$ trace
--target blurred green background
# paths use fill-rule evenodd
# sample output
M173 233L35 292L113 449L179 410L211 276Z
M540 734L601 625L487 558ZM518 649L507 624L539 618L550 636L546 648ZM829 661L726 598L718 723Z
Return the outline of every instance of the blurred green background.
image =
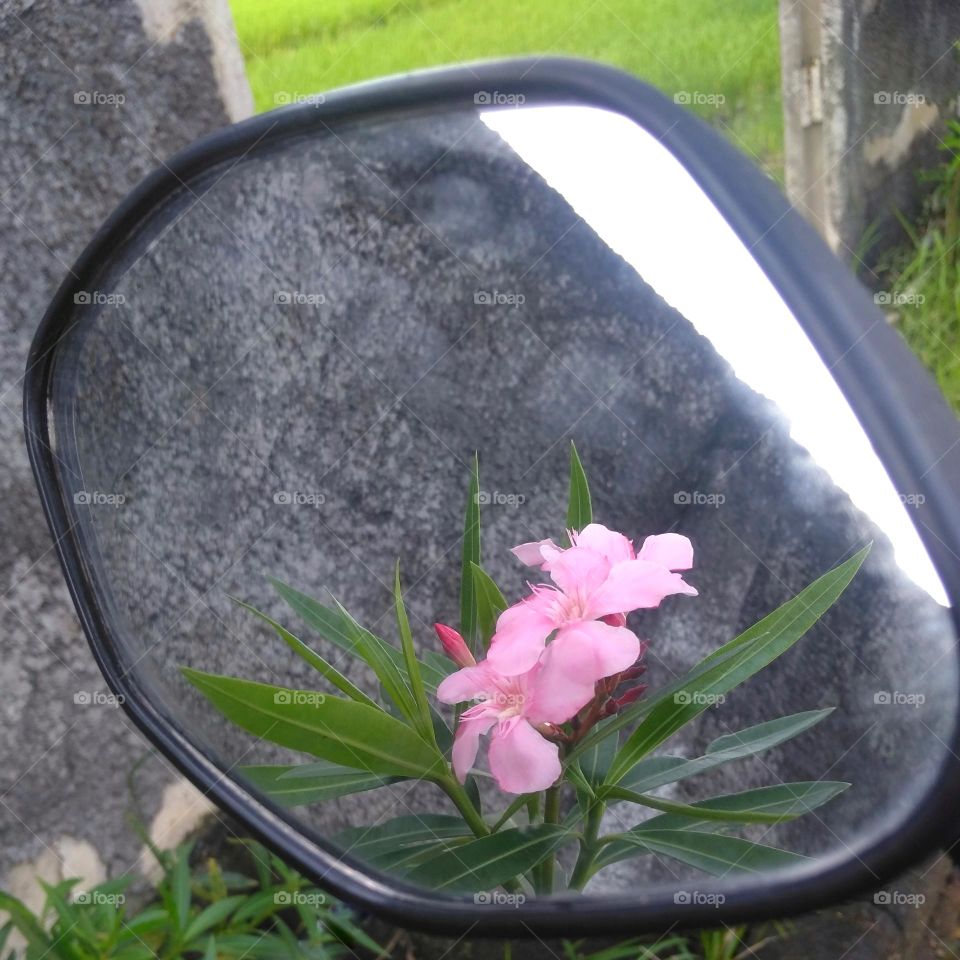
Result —
M721 106L703 105L697 111L779 179L783 170L777 0L579 0L485 0L400 0L230 0L258 110L271 109L287 97L304 96L367 79L419 68L493 57L536 53L573 55L604 61L639 75L672 96L683 91L724 96Z

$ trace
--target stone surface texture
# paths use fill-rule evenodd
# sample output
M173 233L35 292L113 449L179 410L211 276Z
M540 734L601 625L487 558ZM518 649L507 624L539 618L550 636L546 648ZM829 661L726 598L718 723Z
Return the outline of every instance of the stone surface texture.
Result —
M0 0L0 341L0 611L4 653L0 661L0 879L32 901L38 890L28 879L35 872L50 879L81 872L95 879L100 868L115 873L137 863L141 843L127 826L126 813L135 808L148 827L164 805L161 788L180 778L156 758L119 710L102 700L106 689L77 624L41 512L22 439L20 395L29 342L55 290L97 228L129 189L183 145L250 112L251 99L235 51L228 53L232 28L225 2L167 5L162 18L145 25L141 8L131 0ZM204 804L196 798L178 808L182 827ZM127 774L146 753L137 777L137 803L127 789Z

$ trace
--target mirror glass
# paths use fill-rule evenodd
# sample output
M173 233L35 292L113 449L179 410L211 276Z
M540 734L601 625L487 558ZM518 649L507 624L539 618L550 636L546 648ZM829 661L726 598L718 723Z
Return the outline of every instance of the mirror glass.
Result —
M694 567L682 575L698 591L631 614L628 626L647 642L647 698L868 543L872 552L841 600L781 659L713 704L654 751L654 756L700 758L721 738L784 716L833 707L833 713L791 740L676 779L669 759L648 764L644 792L664 803L685 804L785 782L843 781L853 786L800 818L780 823L703 822L696 830L745 838L826 860L853 855L908 812L930 786L948 751L958 690L954 629L945 593L911 522L916 492L895 489L830 373L750 253L679 162L654 137L619 115L591 107L496 105L374 118L262 145L205 173L166 201L112 257L58 349L52 409L60 478L123 668L177 727L234 778L283 802L290 820L390 876L417 882L418 844L465 842L442 827L457 811L438 786L408 778L337 798L288 768L313 759L238 729L183 679L181 666L303 690L336 691L236 597L284 624L376 701L384 694L371 670L303 621L269 583L275 577L334 609L334 596L365 628L400 648L391 587L399 557L413 641L435 679L455 667L444 659L432 624L457 624L464 509L473 454L479 453L483 565L512 604L546 576L510 554L516 543L564 537L571 439L591 482L594 518L641 544L646 535L679 532L694 544ZM594 873L584 894L599 897L664 885L683 893L706 874L687 859L639 847ZM485 743L467 788L489 823L513 800L489 776ZM602 833L630 830L669 811L619 799L605 808ZM379 828L400 816L423 829L406 846ZM556 890L573 869L577 845L559 850ZM574 789L559 796L559 817L577 817ZM534 896L529 876L504 889Z

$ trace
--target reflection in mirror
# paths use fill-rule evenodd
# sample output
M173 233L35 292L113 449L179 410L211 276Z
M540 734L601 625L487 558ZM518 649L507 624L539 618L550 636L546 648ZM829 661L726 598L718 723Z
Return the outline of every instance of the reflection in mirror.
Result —
M910 810L942 766L958 704L954 632L943 589L910 519L911 491L896 491L828 370L755 261L680 164L653 138L620 116L592 108L525 106L379 119L282 141L215 168L168 200L116 254L60 350L53 403L61 476L121 663L167 718L232 776L271 796L302 831L393 877L456 893L526 897L575 886L591 896L794 866L799 856L825 859L855 853ZM462 555L479 560L510 605L532 594L528 582L557 585L497 624L497 676L472 674L457 632L490 634L499 608L496 592L472 567L463 611ZM700 661L837 567L827 586L684 682ZM462 788L448 768L455 713L467 708L459 765L469 767L474 736L481 749ZM626 535L636 548L594 531L566 555L565 528L585 525L588 484L594 520ZM464 532L464 507L480 514L481 541ZM538 794L565 756L564 787ZM571 440L576 450L573 506L568 515ZM403 607L394 598L396 559L402 561ZM230 686L201 673L270 685ZM423 687L410 679L411 655L420 660ZM480 479L467 495L476 452ZM873 545L857 574L858 550Z

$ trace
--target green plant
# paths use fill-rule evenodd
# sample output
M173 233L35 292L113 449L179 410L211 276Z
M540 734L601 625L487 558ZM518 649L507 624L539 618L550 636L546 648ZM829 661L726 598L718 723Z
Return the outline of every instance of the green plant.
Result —
M658 788L779 745L827 718L830 708L779 717L715 740L699 758L654 755L670 737L793 646L837 600L867 555L865 548L646 700L633 684L642 671L642 648L619 611L658 605L659 599L629 605L624 597L696 593L676 572L692 565L692 546L677 533L647 538L637 555L625 537L594 523L587 477L572 447L565 550L548 540L514 549L548 568L557 585L533 587L531 595L510 607L480 562L480 478L476 461L470 480L462 550L460 631L438 624L442 646L462 669L450 675L451 664L431 650L417 651L396 572L394 597L399 647L369 632L342 606L329 607L281 582L273 585L299 616L323 638L370 669L379 682L380 697L372 697L281 624L243 603L341 694L302 690L183 668L184 676L227 718L257 737L317 758L313 762L242 768L258 787L289 806L320 801L408 779L431 783L447 795L456 813L411 814L345 831L338 839L354 855L413 883L448 892L473 893L478 902L490 902L497 886L518 903L529 893L552 893L560 884L579 891L603 868L638 855L669 857L710 874L767 871L807 861L800 855L730 834L750 824L768 825L794 819L831 800L850 784L826 781L780 784L683 804L656 794ZM513 799L500 810L482 811L474 764L479 737L489 733L492 776ZM626 831L601 834L604 811L613 801L641 805L658 814ZM454 733L435 703L456 704L453 720L467 747L447 762ZM579 853L569 877L559 875L557 853L574 845ZM558 649L575 664L551 672ZM509 761L498 766L492 754L497 743ZM507 748L501 744L518 729L523 735ZM465 711L463 701L480 700Z
M889 289L877 294L877 298L913 350L932 373L954 409L960 413L960 277L957 248L960 243L960 122L950 120L942 145L946 157L941 167L926 177L934 183L920 225L914 225L899 217L908 239L907 247L888 253L877 268L886 276Z
M566 960L748 960L756 955L760 948L787 933L782 923L773 924L773 932L767 935L763 927L757 932L743 926L707 930L689 934L676 934L655 939L634 938L590 953L583 953L583 942L565 941L563 945Z
M55 885L42 884L46 900L38 916L18 899L0 890L0 911L10 917L0 929L0 956L10 960L17 954L6 946L14 930L27 942L22 955L25 960L211 960L222 958L330 960L351 952L347 947L357 944L379 955L380 947L355 924L349 912L256 842L240 840L250 871L225 870L214 857L197 867L190 867L191 845L183 845L173 852L160 855L163 872L152 899L140 909L128 909L127 892L133 879L126 875L84 891L77 890L78 880L70 879Z

